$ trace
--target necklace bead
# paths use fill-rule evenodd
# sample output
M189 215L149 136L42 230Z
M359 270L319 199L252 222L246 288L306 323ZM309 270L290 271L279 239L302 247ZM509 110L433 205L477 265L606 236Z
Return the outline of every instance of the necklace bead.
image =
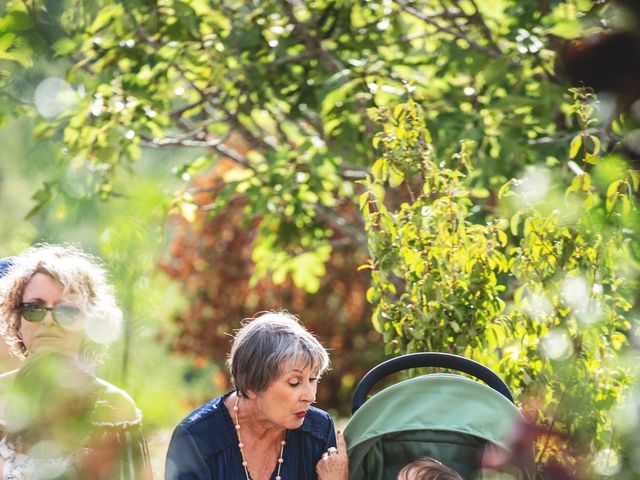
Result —
M236 401L233 407L235 422L234 423L238 439L238 445L241 455L242 461L242 465L245 471L246 480L252 480L248 468L248 463L245 458L244 449L244 444L241 439L240 432L241 429L238 418L239 404L239 396L236 392ZM277 460L277 472L275 480L283 480L280 475L282 466L284 462L283 456L284 448L286 444L285 437L286 433L286 429L284 430L282 439L280 442L281 447L279 456Z

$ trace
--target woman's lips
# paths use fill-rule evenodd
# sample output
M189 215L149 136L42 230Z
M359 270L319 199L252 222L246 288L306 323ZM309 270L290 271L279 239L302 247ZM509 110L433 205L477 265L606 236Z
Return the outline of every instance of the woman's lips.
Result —
M302 412L298 412L294 415L301 419L305 417L307 413L307 411L300 411Z
M40 333L35 336L35 338L40 339L59 339L61 338L60 335L59 335L52 333Z

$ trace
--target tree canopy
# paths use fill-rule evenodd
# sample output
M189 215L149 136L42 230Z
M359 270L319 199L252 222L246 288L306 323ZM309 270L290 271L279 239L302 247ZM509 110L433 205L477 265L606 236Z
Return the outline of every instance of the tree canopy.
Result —
M185 146L199 148L201 153L178 173L188 178L211 165L219 157L231 158L239 168L225 177L225 188L216 203L223 206L234 193L247 197L246 215L261 219L253 257L260 274L292 275L298 287L315 290L336 231L353 241L365 245L361 220L334 214L340 204L354 200L355 182L362 180L376 157L370 143L375 127L365 114L368 107L392 105L412 96L426 103L435 143L446 155L455 151L461 138L478 142L479 186L496 188L524 166L562 151L563 145L553 141L578 130L575 125L564 125L567 116L561 110L563 86L558 83L553 50L560 37L579 32L578 12L598 19L590 2L485 2L323 1L305 3L287 1L231 2L172 1L76 2L9 1L5 18L5 55L28 67L35 51L68 63L64 78L40 83L34 103L43 118L37 133L43 137L58 136L66 146L59 158L64 169L85 187L85 194L112 195L112 178L141 157L141 147ZM36 197L40 204L70 187L48 182ZM176 196L176 205L188 218L195 210L189 190ZM19 82L8 83L4 93L20 99Z
M343 278L358 267L371 273L371 287L358 286L372 305L373 326L383 337L387 355L427 349L460 353L481 361L505 376L521 402L538 411L540 424L568 434L572 448L590 452L589 474L606 475L634 468L629 428L610 414L633 401L635 343L638 258L639 116L623 72L610 72L626 81L606 83L614 90L596 96L587 86L570 89L563 68L583 79L580 52L612 31L630 33L638 24L624 9L629 2L477 0L320 0L206 1L8 0L0 22L0 93L5 97L0 116L27 112L37 115L36 137L59 141L58 174L35 193L33 216L49 204L67 199L119 197L116 179L128 175L147 149L180 148L194 153L174 172L185 184L171 198L172 211L182 216L166 270L183 281L196 306L181 319L180 348L203 353L218 341L200 335L211 324L227 332L230 319L250 306L284 298L291 286L307 292L300 309L314 305L313 293L330 312L340 312L353 299ZM253 297L247 293L227 309L219 297L230 277L240 272L239 291L273 282L275 290ZM198 275L215 275L217 265L226 259L240 262L208 285ZM358 314L328 323L336 332L368 310L352 303L349 310ZM541 438L539 461L558 456L558 445ZM63 78L50 76L42 58L63 66ZM625 96L614 97L616 85L625 85ZM566 465L575 472L575 456Z

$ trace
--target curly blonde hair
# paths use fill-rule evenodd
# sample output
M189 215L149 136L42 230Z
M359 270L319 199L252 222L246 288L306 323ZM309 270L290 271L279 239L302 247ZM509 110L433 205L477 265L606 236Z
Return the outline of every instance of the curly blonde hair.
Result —
M79 305L84 323L85 338L81 354L88 359L96 360L100 357L105 345L113 342L119 334L122 322L122 311L117 305L113 286L108 282L106 272L99 260L76 247L69 245L38 244L33 246L17 257L7 273L0 280L0 331L12 354L22 359L26 358L28 351L20 335L20 329L22 318L19 305L22 301L25 288L36 273L46 274L61 284L63 288L63 294L74 294L79 300Z

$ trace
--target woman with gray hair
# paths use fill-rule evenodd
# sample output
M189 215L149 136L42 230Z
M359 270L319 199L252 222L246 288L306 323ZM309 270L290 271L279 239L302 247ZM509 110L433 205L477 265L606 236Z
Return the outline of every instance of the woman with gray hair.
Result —
M141 414L128 394L96 376L92 368L106 345L117 339L123 314L116 304L113 287L108 283L105 271L96 259L75 247L63 245L38 245L15 257L0 280L0 332L10 351L24 362L20 368L0 375L0 479L49 478L112 480L151 479L147 449L141 429Z
M165 480L348 480L348 462L345 442L341 431L335 432L332 419L327 413L313 406L319 379L329 366L328 354L318 340L300 324L296 317L285 312L266 312L244 325L235 336L228 361L234 390L207 403L190 414L174 431L167 454Z

